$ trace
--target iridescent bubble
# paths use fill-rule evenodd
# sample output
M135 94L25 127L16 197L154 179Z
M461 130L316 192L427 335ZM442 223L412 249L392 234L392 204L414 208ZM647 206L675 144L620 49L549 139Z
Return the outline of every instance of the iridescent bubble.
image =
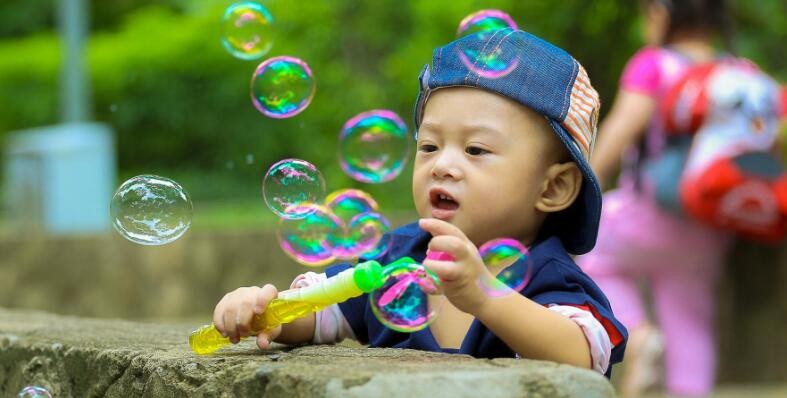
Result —
M467 16L461 21L457 30L457 38L480 32L485 32L507 28L518 29L517 25L511 17L506 13L502 11L493 9L487 9L478 11Z
M284 159L271 166L263 179L263 195L266 205L277 215L284 218L301 218L309 214L313 207L300 205L314 203L321 203L325 195L325 182L319 170L312 164L306 161L298 159Z
M190 198L182 187L176 182L170 179L154 175L141 175L132 178L123 183L116 191L110 203L110 211L114 228L124 237L133 242L145 245L161 245L169 243L177 239L187 231L191 224L193 207Z
M274 37L273 18L267 9L258 3L250 2L238 2L228 7L223 15L222 24L222 44L229 53L238 59L249 60L257 59L268 53L272 46Z
M342 169L351 177L361 182L368 183L380 183L390 181L399 175L404 167L408 151L409 141L406 125L397 114L389 110L372 110L357 115L346 122L341 131L339 139L339 158Z
M379 213L373 212L367 212L359 214L352 218L348 224L343 225L342 233L335 235L332 245L334 249L334 254L337 258L345 260L356 259L360 257L370 259L379 257L387 252L390 248L392 241L390 237L387 233L390 229L390 225L387 219Z
M253 105L263 114L272 118L287 118L295 116L305 110L313 98L316 88L315 81L311 70L305 62L297 58L286 56L280 56L267 59L258 66L254 72L251 82L251 96Z
M413 263L400 263L385 267L383 271L384 282L382 287L369 294L370 305L375 316L385 326L398 332L412 332L420 330L428 326L438 313L437 308L429 303L428 296L436 292L439 281L436 275L419 264Z
M358 248L359 256L370 259L379 257L388 252L392 244L392 239L388 233L390 230L390 224L386 218L379 213L369 212L358 215L352 219L349 225L352 241L355 242Z
M375 258L388 251L385 242L380 242L381 236L390 229L387 220L376 212L378 205L374 199L366 192L355 189L346 189L332 192L326 199L326 207L342 221L342 233L335 235L334 253L338 259L350 260L365 256L369 258ZM376 245L382 243L381 248Z
M497 274L496 278L483 278L479 281L479 285L484 292L493 297L499 297L514 292L518 292L525 288L530 279L532 268L529 253L526 247L517 240L506 238L492 240L484 244L478 249L484 263L493 274Z
M350 222L355 216L365 213L377 211L379 207L377 203L370 194L358 189L345 189L332 192L327 196L325 201L328 208L348 226Z
M42 387L38 386L25 386L18 394L18 398L52 398L51 393L46 389Z
M296 211L308 215L299 219L281 219L278 234L279 243L285 253L296 261L302 264L315 267L327 265L335 259L332 244L334 235L341 232L341 221L325 207L313 204L301 204Z
M460 49L459 56L460 60L469 70L483 78L492 79L497 79L506 76L518 67L519 61L518 55L513 52L504 52L500 47L482 48L473 48L469 47Z

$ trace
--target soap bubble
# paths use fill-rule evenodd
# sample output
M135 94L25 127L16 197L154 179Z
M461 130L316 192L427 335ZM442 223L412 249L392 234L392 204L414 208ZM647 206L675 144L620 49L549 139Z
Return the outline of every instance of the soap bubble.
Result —
M255 69L251 82L251 96L253 105L263 114L272 118L288 118L296 115L303 111L308 106L312 99L316 89L315 81L311 70L305 62L297 58L286 56L281 56L266 59Z
M301 206L302 204L321 203L325 195L325 182L319 170L312 164L306 161L298 159L284 159L271 166L263 179L263 195L266 205L277 215L284 218L301 218L309 214L313 207L307 206Z
M335 256L340 259L347 260L356 259L360 257L371 258L375 258L379 257L388 251L392 243L390 236L386 234L390 229L390 225L387 219L379 213L373 212L367 212L356 215L347 223L343 223L341 233L334 235L332 244Z
M511 52L505 52L499 47L495 46L490 48L477 48L467 47L459 50L459 57L461 61L469 70L483 78L492 79L497 79L506 76L518 67L519 63L518 55Z
M342 221L342 233L335 236L336 240L333 244L335 257L346 260L356 259L362 256L369 258L376 258L387 251L386 243L380 241L383 234L390 229L388 221L381 215L377 213L378 205L374 199L366 192L355 189L343 189L331 193L326 199L326 207ZM378 247L378 243L382 243L382 247Z
M249 60L257 59L268 53L273 44L274 33L273 26L273 18L267 9L261 5L253 2L238 2L228 7L223 15L222 24L222 44L229 53L238 59Z
M351 221L348 228L350 232L351 240L357 245L359 255L368 258L377 258L388 252L392 244L392 239L388 233L390 229L390 224L386 218L379 213L371 212L356 215Z
M116 191L110 203L110 211L114 228L123 236L133 242L145 245L161 245L169 243L177 239L187 231L191 224L193 207L190 198L182 187L176 182L170 179L154 175L141 175L132 178L123 183Z
M52 398L51 393L46 389L42 387L36 386L27 386L22 389L18 394L18 398Z
M384 283L382 287L369 294L370 305L375 316L385 326L398 332L413 332L427 327L434 319L438 312L436 308L429 304L428 295L436 292L439 281L435 275L419 264L406 262L387 266L383 270Z
M457 32L457 37L460 37L481 32L487 32L507 28L518 29L517 25L511 17L506 13L502 11L493 9L486 9L478 11L467 16L460 22Z
M286 254L301 264L315 267L327 265L335 259L332 243L335 235L341 233L341 221L326 208L315 204L303 204L296 206L298 211L308 215L299 219L290 219L282 218L278 232L279 244Z
M326 207L328 208L348 226L350 222L357 215L369 212L373 212L378 210L378 205L371 195L361 190L355 189L345 189L332 192L326 198Z
M514 292L518 292L525 288L530 278L532 270L529 253L526 247L517 240L506 238L492 240L482 245L479 249L479 253L484 263L493 274L497 273L496 278L483 278L479 281L479 285L484 292L493 297L499 297Z
M399 175L404 167L408 151L409 139L406 125L397 114L389 110L372 110L355 116L346 122L341 131L339 139L340 143L339 148L340 166L349 176L361 182L368 183L380 183L390 181Z

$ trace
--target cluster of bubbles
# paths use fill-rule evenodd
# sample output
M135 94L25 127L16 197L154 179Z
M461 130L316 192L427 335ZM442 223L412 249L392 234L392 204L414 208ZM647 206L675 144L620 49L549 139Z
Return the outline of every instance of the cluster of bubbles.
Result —
M250 87L251 102L257 110L267 117L280 119L293 117L306 109L313 98L316 88L314 76L308 64L299 58L288 56L278 56L262 61L253 72ZM259 3L248 1L233 3L225 10L222 20L222 44L231 55L241 60L257 60L268 54L273 46L275 36L274 19L269 10Z
M298 159L285 159L271 166L263 180L262 192L265 203L281 220L278 235L280 245L287 255L306 266L323 266L337 260L380 257L390 249L389 222L379 211L378 203L368 194L356 189L339 190L327 196L325 180L314 164ZM114 229L132 242L145 245L160 245L172 242L184 234L191 224L192 204L184 189L173 180L155 175L140 175L123 183L114 194L110 206ZM355 180L365 183L381 183L391 181L403 171L409 149L409 137L406 125L397 114L389 110L378 109L361 113L349 119L342 128L339 137L339 160L342 170ZM368 295L372 310L381 323L396 331L413 332L427 327L438 313L440 300L428 297L438 292L439 280L435 275L412 259L404 258L384 268L384 286ZM278 119L296 116L309 106L317 88L313 74L306 61L290 56L277 56L262 61L253 72L250 88L252 105L265 116ZM257 60L269 53L274 41L273 16L259 3L244 1L232 5L225 10L222 21L222 44L231 55L242 60ZM531 269L527 249L514 239L497 239L482 246L478 251L495 278L479 280L479 286L489 295L495 297L523 289L529 281ZM518 59L508 57L497 48L468 48L461 49L458 56L467 68L484 78L495 79L507 75L518 66ZM492 37L497 29L518 27L508 14L498 10L482 10L463 18L457 31L457 37L475 34ZM52 397L46 389L30 385L19 392L19 397ZM450 260L450 256L436 255L437 260ZM252 163L254 157L247 157L247 164Z
M511 52L505 52L498 46L486 46L470 47L460 49L458 56L462 63L470 70L483 78L492 79L497 79L507 75L517 68L520 60ZM462 20L457 31L457 37L472 35L478 35L485 39L492 40L496 31L507 28L518 29L517 25L509 15L499 10L482 10L469 15Z
M340 164L345 173L357 181L368 183L379 183L391 181L401 173L405 165L409 147L409 136L407 127L400 117L394 112L389 110L371 110L357 115L348 120L342 128L339 137L339 154Z
M442 302L441 298L433 297L430 301L430 297L438 292L439 280L434 273L407 257L384 268L383 273L384 282L382 287L369 294L370 306L374 315L385 326L395 331L411 333L426 328L436 317Z
M110 213L114 228L124 237L132 242L144 245L161 245L169 243L181 237L190 227L192 218L192 203L188 195L180 184L168 178L154 175L140 175L125 181L114 194L110 203Z
M390 230L390 225L387 219L378 212L378 204L370 195L362 191L353 189L339 190L325 197L325 182L317 167L306 161L299 159L286 159L276 163L269 168L263 180L263 194L264 200L269 209L281 218L278 236L280 245L286 254L302 264L309 266L324 266L336 260L351 260L361 257L376 258L387 252L391 240L384 234Z
M45 388L38 386L27 386L20 390L17 396L19 398L52 398L52 394Z
M388 328L402 332L413 332L427 327L437 315L443 300L429 296L438 293L439 280L432 272L408 258L404 258L386 267L383 272L384 282L381 288L369 294L370 306L377 319ZM478 280L478 284L482 291L490 297L498 297L522 291L527 285L530 279L532 270L529 253L526 247L516 240L508 238L490 240L479 248L479 254L490 272ZM455 261L449 253L433 251L427 251L427 259L442 261ZM497 275L492 277L486 275Z
M323 266L337 260L354 260L362 257L370 259L380 257L388 251L392 243L390 236L385 234L390 230L390 224L384 216L377 212L378 208L376 202L366 193L359 190L347 189L332 193L323 204L305 203L294 205L298 212L306 215L300 218L281 218L278 234L280 246L289 257L306 266Z
M496 278L490 278L482 277L478 282L482 291L491 297L500 297L514 292L518 292L525 288L530 279L532 270L531 261L527 248L518 241L510 238L499 238L485 243L479 249L479 253L484 263L488 268L492 275L496 274Z

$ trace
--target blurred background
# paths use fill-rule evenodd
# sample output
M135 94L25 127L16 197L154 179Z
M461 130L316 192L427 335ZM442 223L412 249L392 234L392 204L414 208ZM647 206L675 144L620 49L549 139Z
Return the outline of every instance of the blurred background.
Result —
M243 61L229 55L220 44L220 19L230 0L84 0L84 14L68 7L69 0L0 1L0 188L5 198L0 209L0 307L39 309L73 315L143 319L209 319L214 305L227 290L271 280L282 287L307 269L283 255L275 240L276 217L262 203L261 180L268 167L282 158L295 157L310 161L323 172L329 192L341 188L360 188L370 193L396 226L415 218L410 195L411 161L397 180L383 184L361 184L344 174L337 159L338 133L346 120L363 111L385 107L399 113L411 129L418 74L435 47L454 39L461 18L482 8L506 10L522 28L567 50L585 66L605 105L611 104L624 62L642 45L639 3L631 0L485 1L314 0L306 2L260 1L275 17L276 40L267 56L291 55L309 62L318 86L311 106L294 118L276 120L261 115L249 102L249 81L258 61ZM784 248L739 243L722 282L719 316L721 383L787 383L787 292L787 255ZM112 192L125 180L138 174L157 174L177 180L192 197L194 208L193 225L182 239L162 247L137 246L110 230L108 207ZM736 53L754 61L780 81L787 82L787 3L783 0L738 1L735 7ZM68 31L78 36L84 31L84 48L70 66L84 72L84 84L72 86L74 69L67 68ZM62 141L47 134L60 128L52 126L73 122L95 122L85 135ZM70 27L64 21L82 21Z

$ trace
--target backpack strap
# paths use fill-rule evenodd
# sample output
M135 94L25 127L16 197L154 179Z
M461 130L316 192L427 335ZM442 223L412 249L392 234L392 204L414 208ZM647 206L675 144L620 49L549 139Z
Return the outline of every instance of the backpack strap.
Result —
M647 133L640 135L639 139L636 144L637 150L636 157L630 167L634 177L634 188L636 192L642 192L642 183L644 170L647 159L647 154L650 152L649 139ZM690 56L671 46L662 46L658 50L668 52L672 55L683 60L686 64L694 64L695 62ZM657 104L657 109L655 117L661 117L660 104ZM669 140L665 140L665 150L670 144Z

